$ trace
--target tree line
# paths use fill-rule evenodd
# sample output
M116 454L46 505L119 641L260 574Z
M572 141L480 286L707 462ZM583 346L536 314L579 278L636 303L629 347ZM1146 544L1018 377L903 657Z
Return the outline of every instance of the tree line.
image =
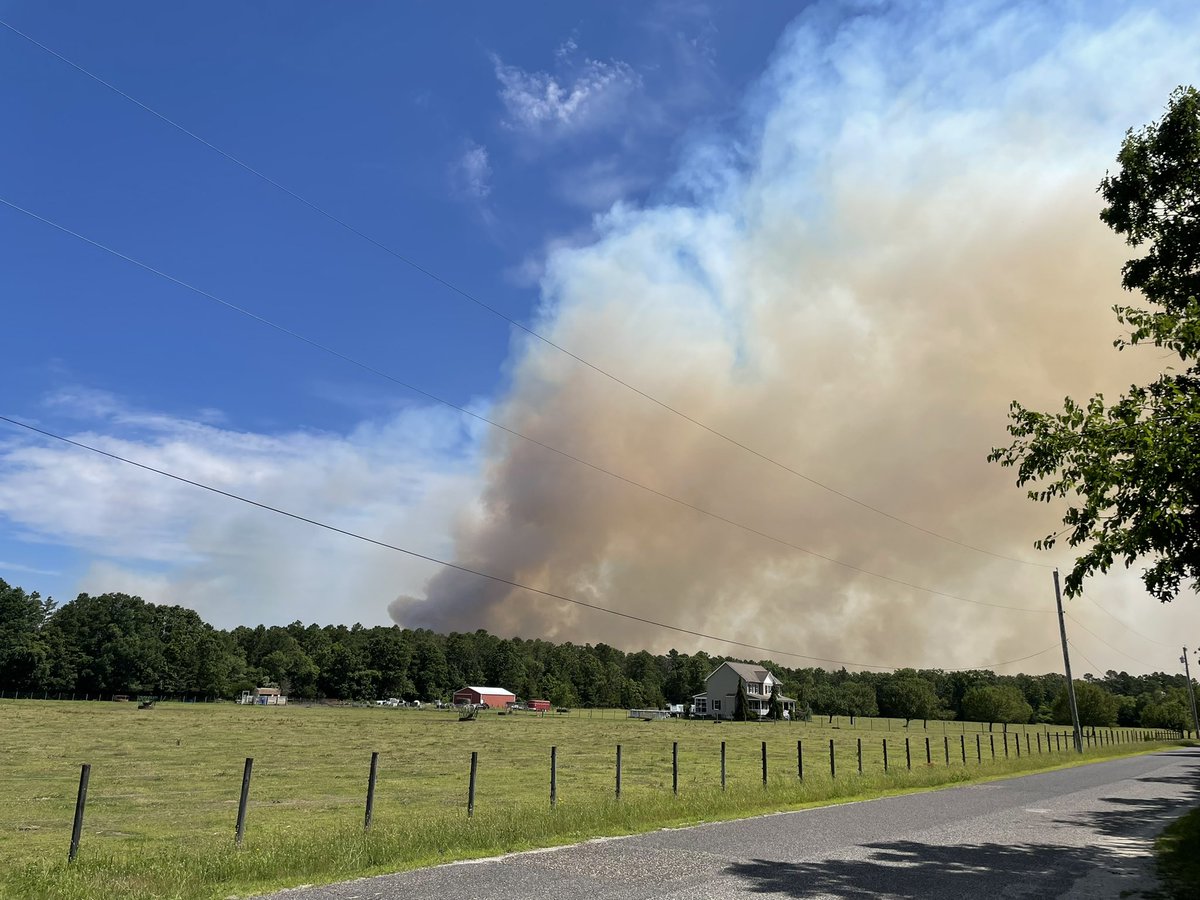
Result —
M299 700L447 699L465 684L505 687L524 699L544 698L561 707L660 708L669 703L686 703L705 690L705 677L729 657L705 654L626 652L602 643L580 644L498 637L485 631L439 634L423 629L334 625L239 626L230 630L215 629L189 608L154 604L124 593L84 594L62 605L0 580L0 690L89 695L119 694L228 699L257 686L275 686ZM999 675L987 670L904 669L887 673L783 667L770 660L738 660L758 664L777 677L801 714L964 720L1001 723L1070 722L1062 675ZM1179 728L1191 727L1185 676L1160 673L1137 676L1113 671L1076 682L1082 724Z

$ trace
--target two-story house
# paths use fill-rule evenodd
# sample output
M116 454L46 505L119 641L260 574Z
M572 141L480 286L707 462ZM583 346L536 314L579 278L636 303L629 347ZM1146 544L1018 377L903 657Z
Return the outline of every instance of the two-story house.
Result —
M745 683L748 717L763 717L769 715L771 690L777 683L777 679L768 671L751 664L732 662L725 662L706 677L706 692L693 697L693 716L732 719L736 705L736 696L739 682ZM789 718L794 717L796 701L780 694L779 698L785 714Z

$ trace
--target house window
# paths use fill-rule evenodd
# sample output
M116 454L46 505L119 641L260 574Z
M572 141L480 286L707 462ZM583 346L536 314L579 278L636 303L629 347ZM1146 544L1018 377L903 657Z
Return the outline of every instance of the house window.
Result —
M721 708L721 701L718 699L714 699L712 703L713 709L718 712Z
M761 694L763 686L761 683L753 683L747 682L747 691L751 694Z

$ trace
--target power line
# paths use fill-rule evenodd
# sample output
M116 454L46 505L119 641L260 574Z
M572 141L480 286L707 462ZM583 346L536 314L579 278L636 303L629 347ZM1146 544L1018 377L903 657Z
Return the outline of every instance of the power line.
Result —
M1153 669L1153 664L1147 662L1125 652L1116 647L1089 629L1076 618L1069 613L1065 613L1066 617L1070 619L1076 625L1094 638L1102 644L1122 656L1149 668Z
M855 505L939 540L995 558L1041 568L1053 568L1050 565L1001 554L940 533L877 507L802 472L754 448L663 401L543 335L409 257L350 224L341 218L141 101L5 21L0 20L1 25L103 86L218 154L250 174L279 190L318 214L364 240L435 282L528 335L668 412L775 467Z
M1097 675L1103 677L1104 673L1103 669L1090 660L1077 645L1074 641L1068 640L1068 646L1091 665Z
M1129 625L1106 608L1093 598L1088 598L1092 604L1103 612L1127 630L1147 641L1162 647L1169 647L1174 646L1162 642L1148 636Z
M815 662L869 669L892 670L904 667L891 665L881 665L819 657L757 645L701 632L612 609L487 573L357 533L176 474L43 429L1 414L1 421L60 442L169 479L297 521L338 534L484 579L595 611L702 639L741 647L777 656L786 656ZM944 671L961 671L984 668L995 668L1031 659L1051 650L1053 646L1019 658L967 667L953 668Z
M691 510L775 543L856 572L929 594L972 604L1023 612L1049 613L1051 611L978 600L922 586L912 582L875 572L818 552L770 534L654 488L526 435L485 416L418 387L283 325L73 230L0 196L0 203L23 214L200 296L238 314L408 390L569 460Z

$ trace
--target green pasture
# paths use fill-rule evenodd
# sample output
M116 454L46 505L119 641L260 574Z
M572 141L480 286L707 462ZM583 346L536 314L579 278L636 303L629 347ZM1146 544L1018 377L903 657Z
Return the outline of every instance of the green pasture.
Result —
M0 897L221 897L582 839L953 783L1065 764L1072 760L1063 728L1010 726L1006 759L1002 732L974 723L875 720L741 723L630 720L623 711L577 711L564 715L484 713L477 721L459 723L457 713L376 708L167 704L141 711L132 703L0 701ZM81 763L93 767L79 860L65 865ZM233 836L244 758L255 758L245 845L235 850ZM1107 728L1088 758L1138 751L1161 744L1133 742L1134 732ZM371 835L361 833L371 752L381 754ZM475 817L465 816L471 751L479 758ZM549 809L550 747L557 747L558 808ZM622 745L622 798L614 799L616 745ZM678 795L672 792L672 744L678 743ZM727 789L720 785L720 743L726 744ZM829 740L835 744L837 779L830 779ZM805 778L798 779L797 741L802 742ZM767 743L768 783L763 785L761 747ZM891 772L883 774L883 740L887 740ZM858 776L857 747L861 739L864 776ZM904 739L908 738L913 769L907 769ZM1064 735L1057 751L1052 732Z

